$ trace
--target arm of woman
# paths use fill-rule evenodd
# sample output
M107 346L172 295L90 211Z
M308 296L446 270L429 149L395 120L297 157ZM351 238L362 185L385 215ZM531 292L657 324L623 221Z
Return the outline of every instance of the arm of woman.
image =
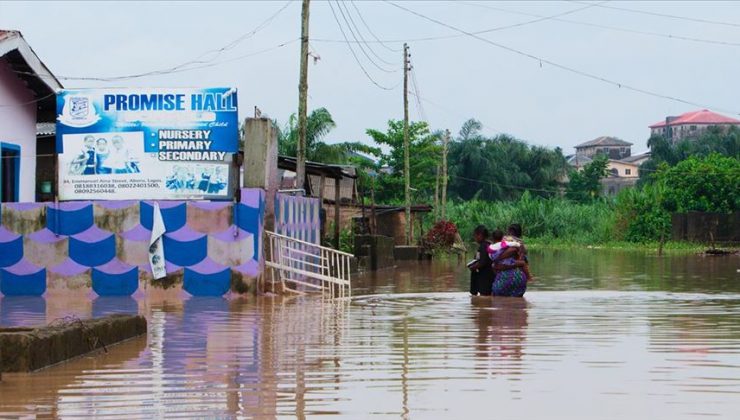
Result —
M500 256L495 259L494 264L494 270L499 271L504 271L516 268L524 267L525 263L522 257L523 253L520 252L520 248L516 247L510 247L503 252ZM498 262L500 261L512 257L516 257L514 264L502 264Z

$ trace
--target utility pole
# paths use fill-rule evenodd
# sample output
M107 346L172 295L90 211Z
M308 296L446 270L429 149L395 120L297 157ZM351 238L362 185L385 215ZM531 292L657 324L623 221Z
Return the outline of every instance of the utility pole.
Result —
M305 172L306 150L307 122L307 91L308 87L307 82L309 43L309 10L310 0L303 0L302 7L301 47L299 87L298 124L298 135L296 165L296 188L305 190L305 181L306 177Z
M409 127L408 96L408 72L410 68L408 45L404 42L403 55L403 63L404 67L403 78L403 94L404 116L404 166L405 188L405 211L406 245L411 245L411 205L410 182L410 160Z
M448 128L444 134L443 139L442 162L442 181L441 204L441 219L446 221L447 186L448 182L448 166L447 162L448 146L450 138L450 132Z
M441 164L438 164L436 168L436 180L435 184L434 207L434 221L435 223L440 220L440 186L441 168Z

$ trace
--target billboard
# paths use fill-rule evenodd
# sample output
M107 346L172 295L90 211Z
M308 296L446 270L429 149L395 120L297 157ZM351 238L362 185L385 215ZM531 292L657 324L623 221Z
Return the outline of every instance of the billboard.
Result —
M126 89L96 89L62 90L57 95L57 118L56 145L58 156L58 188L60 200L191 199L231 199L235 188L232 181L235 177L231 162L238 149L239 137L236 88L188 89L184 88L162 89L156 88Z

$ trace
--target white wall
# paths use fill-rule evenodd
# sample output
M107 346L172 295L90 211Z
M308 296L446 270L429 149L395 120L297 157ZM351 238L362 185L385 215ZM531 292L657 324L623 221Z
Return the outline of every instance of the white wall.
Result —
M0 58L0 106L0 128L0 142L14 144L21 147L19 195L19 202L35 202L36 145L36 104L21 105L34 100L34 96L22 80L18 78L4 59ZM13 105L8 107L3 105Z

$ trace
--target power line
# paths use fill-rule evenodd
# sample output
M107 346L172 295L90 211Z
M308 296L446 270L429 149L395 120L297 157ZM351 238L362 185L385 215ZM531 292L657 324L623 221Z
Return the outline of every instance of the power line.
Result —
M392 90L396 87L388 87L381 85L372 78L359 59L347 37L347 36L340 22L332 4L329 0L327 3L331 9L334 19L338 26L355 61L358 65L366 77L377 87L384 90Z
M485 29L472 32L474 34L483 34L527 25L551 19L556 19L561 16L569 15L595 6L594 4L549 16L538 16L538 19ZM466 34L460 34L456 35L446 35L434 36L406 39L381 40L377 39L375 42L381 43L402 42L412 42L431 41L458 38L464 37ZM317 38L312 40L319 42L332 42L336 43L347 42L342 40Z
M421 98L420 90L417 79L415 67L412 63L410 70L411 76L411 82L413 90L413 94L417 106L417 110L419 117L421 121L428 121L420 98Z
M208 64L213 62L223 52L232 49L245 40L253 36L266 27L293 2L288 0L283 6L253 29L225 45L221 47L204 52L194 59L182 63L168 68L127 75L104 77L76 76L57 76L56 79L76 81L99 81L106 82L126 80L144 77L176 73L183 71L210 67ZM41 76L34 73L19 71L15 73ZM214 56L206 60L201 59L210 54L215 54ZM201 66L187 67L194 64L201 64ZM283 43L276 47L280 47L288 44ZM268 50L262 50L257 53L265 52ZM229 62L234 60L227 60L222 62ZM256 55L254 54L249 54L245 56Z
M501 49L529 58L538 62L542 65L544 63L568 72L618 87L647 95L689 105L702 108L710 108L728 113L736 114L740 114L735 111L729 111L672 96L658 93L626 84L568 66L559 63L524 51L495 42L441 21L427 16L387 0L382 0L390 5L426 20L461 33Z
M361 35L359 33L359 39L353 28L353 26L347 18L342 7L341 3L337 0L335 0L338 9L353 39L357 41L357 45L368 60L374 66L379 70L388 73L392 73L397 70L388 69L376 63L374 59L369 55L365 49L366 45L371 52L377 56L370 48L370 47ZM382 59L380 60L390 65L393 63L389 63ZM331 1L328 2L331 4Z
M150 76L155 76L179 73L212 67L240 60L254 56L263 54L294 43L300 40L300 38L296 38L271 47L260 50L250 53L217 62L195 67L190 67L166 73L156 74ZM25 103L17 104L0 104L0 108L7 108L20 107L39 102L55 95L56 95L56 91L52 93ZM23 74L43 78L45 76L30 72L14 71L18 74ZM95 81L109 81L101 78Z
M736 47L740 46L740 43L727 41L656 32L639 30L627 28L560 18L566 14L571 14L584 9L578 9L560 14L548 16L502 8L475 2L470 2L460 1L455 4L460 4L504 12L504 13L541 18L533 20L510 25L500 26L481 30L471 31L472 34L478 35L522 26L543 21L548 20L626 33L630 33L640 35L658 37L667 39L724 46ZM452 35L447 35L431 36L415 38L395 39L387 39L383 40L379 39L367 41L369 43L417 42L422 42L442 40L460 38L466 36L463 34L456 34ZM330 43L342 43L346 41L336 39L316 38L312 41ZM591 6L597 6L597 4L591 4Z
M363 36L358 26L355 22L349 9L344 2L340 2L337 0L336 3L340 10L344 9L347 13L351 26L349 27L354 27L357 32L357 34L369 51L382 62L387 65L393 66L395 64L382 58L367 42ZM395 72L398 70L394 70L391 72Z
M363 24L371 35L375 40L375 41L388 50L395 53L399 53L403 50L400 48L393 48L388 46L387 43L379 39L379 38L370 27L365 20L360 10L357 6L354 0L350 0L350 2L356 11L356 12Z
M36 99L22 103L18 104L0 104L0 108L12 108L28 106L44 100L54 96L56 95L56 92L51 92L53 93L48 94Z
M695 22L699 23L710 24L734 27L740 27L740 23L719 21L706 19L682 16L668 14L641 10L596 3L595 6L603 8L622 11L632 13L648 15L680 20ZM583 1L571 0L575 3L588 4L594 4Z
M557 17L550 17L550 20L566 23L591 27L615 31L620 32L659 37L675 40L687 41L701 43L736 47L740 46L740 43L685 36L655 32L638 30L628 28L618 27L574 20L564 19ZM508 13L534 17L547 17L540 15L531 13L512 10L474 2L461 1L460 4ZM481 33L480 31L475 31L476 34ZM461 35L455 35L456 37Z

